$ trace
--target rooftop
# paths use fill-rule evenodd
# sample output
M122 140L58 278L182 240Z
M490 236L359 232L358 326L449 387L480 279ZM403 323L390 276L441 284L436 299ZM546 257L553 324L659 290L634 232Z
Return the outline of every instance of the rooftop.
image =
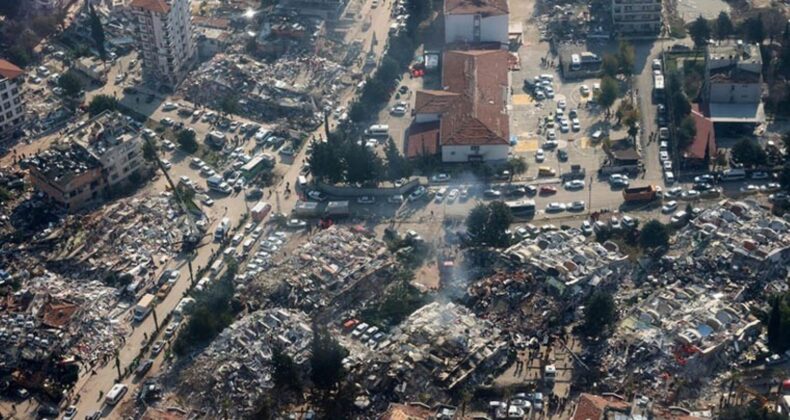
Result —
M168 13L170 10L170 5L164 0L132 0L129 6L133 8L141 8L152 12L159 13Z
M762 63L759 47L757 44L749 44L739 40L723 40L707 46L707 55L710 60L731 60L739 62L745 62L758 64Z
M696 128L696 134L693 142L689 145L684 154L684 158L705 159L706 156L715 157L717 153L717 149L714 130L712 121L701 113L697 104L694 104L691 114L694 120Z
M507 0L446 0L445 5L444 14L454 14L458 15L465 14L479 14L484 17L501 15L505 15L509 14L509 10Z
M27 163L41 174L52 182L57 184L66 185L74 178L92 169L97 169L101 167L101 163L84 148L73 142L67 142L54 145L49 149L27 159Z
M13 79L19 76L24 73L24 71L12 63L4 59L0 59L0 74L6 79Z

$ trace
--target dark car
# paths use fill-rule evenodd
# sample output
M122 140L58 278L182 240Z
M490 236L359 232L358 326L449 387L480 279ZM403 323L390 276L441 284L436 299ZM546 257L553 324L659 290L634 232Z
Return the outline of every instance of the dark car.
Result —
M152 366L155 360L151 359L147 359L143 361L142 361L138 367L135 371L136 376L143 376Z
M245 195L246 200L255 200L259 199L263 197L263 190L256 188L254 189L248 190Z
M39 407L38 412L38 416L42 418L47 417L57 418L59 414L59 413L58 409L52 406L47 405L43 405Z
M557 153L558 157L558 159L562 162L564 162L568 160L568 152L562 149L558 149Z

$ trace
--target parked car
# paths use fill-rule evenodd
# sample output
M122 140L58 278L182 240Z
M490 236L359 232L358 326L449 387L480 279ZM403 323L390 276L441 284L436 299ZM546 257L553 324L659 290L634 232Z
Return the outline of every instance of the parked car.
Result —
M567 206L563 203L555 202L553 202L546 205L546 212L560 212L565 210Z
M321 202L325 201L327 198L326 194L320 191L314 190L309 192L308 191L307 195L310 199Z
M671 213L677 209L678 205L677 201L668 201L661 209L662 213L667 214Z
M356 202L359 204L373 204L377 201L376 200L374 196L362 196L357 198Z

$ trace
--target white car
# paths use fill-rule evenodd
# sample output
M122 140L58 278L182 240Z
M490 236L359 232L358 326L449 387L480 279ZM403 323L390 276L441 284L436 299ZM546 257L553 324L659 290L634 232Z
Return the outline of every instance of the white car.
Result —
M686 200L692 200L696 199L700 197L700 192L696 190L691 189L691 190L684 191L681 195L681 199Z
M671 213L677 209L678 205L677 201L672 200L666 203L661 209L662 213L667 214Z
M453 202L458 198L459 194L459 190L457 189L452 189L449 193L447 197L447 201L451 203Z
M560 121L560 131L564 133L567 133L570 129L569 122L566 118L562 118Z
M543 149L541 148L539 148L536 152L535 158L536 162L543 162L545 159L545 154Z
M446 188L442 188L437 191L435 195L434 200L436 203L440 203L444 200L447 190Z
M591 224L588 220L584 220L582 223L581 228L583 234L587 236L591 235L593 232L593 228Z
M663 162L667 160L669 160L669 155L667 151L660 151L660 161Z
M667 190L665 194L666 198L675 198L679 197L682 193L684 188L680 187L674 187L672 188Z
M553 202L546 205L546 212L560 212L565 210L567 206L563 203L555 202Z
M583 189L585 186L585 182L582 180L571 180L573 181L569 181L565 182L564 187L569 190L574 190Z
M672 161L670 160L665 160L663 163L663 168L666 170L671 171L672 169Z
M590 93L590 88L586 85L582 85L580 88L581 95L584 97L588 96Z
M740 188L740 192L746 194L753 194L759 192L759 187L755 185L749 184L751 185L746 185Z
M163 107L162 110L165 111L170 111L176 109L177 109L177 105L174 103L170 102L166 102Z
M671 223L676 224L682 224L686 222L688 215L685 211L679 211L674 214L670 219Z
M549 140L556 140L556 132L554 128L547 130L546 137Z
M567 205L567 210L570 211L584 211L585 209L585 202L583 201L574 201Z
M162 166L166 169L170 169L172 166L171 162L167 161L169 160L161 160Z
M578 118L573 118L571 121L571 127L574 132L577 132L581 130L580 122Z
M565 109L567 104L566 105L566 101L564 99L560 99L562 100L557 101L557 105L558 109Z

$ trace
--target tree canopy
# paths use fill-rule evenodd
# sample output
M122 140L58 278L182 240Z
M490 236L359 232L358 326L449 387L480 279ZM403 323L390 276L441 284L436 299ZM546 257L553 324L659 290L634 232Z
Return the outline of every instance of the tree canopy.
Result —
M629 41L621 40L619 44L618 53L618 57L619 71L627 77L633 74L635 63L635 50L633 46Z
M107 110L111 111L117 109L118 103L117 99L112 96L102 94L94 97L91 101L88 106L88 111L91 116L97 115Z
M380 158L367 145L354 142L347 142L344 156L346 171L346 181L349 183L360 183L375 182L382 178L383 172L383 165Z
M686 115L681 121L676 131L677 146L679 150L684 150L693 143L693 141L696 135L696 123L694 119L691 115Z
M336 183L342 181L344 174L344 166L341 158L341 154L338 146L332 144L328 141L313 140L310 146L311 150L308 159L311 175L316 179L323 182Z
M311 365L311 379L316 388L325 391L333 390L342 380L346 373L341 361L347 356L348 351L339 344L329 333L325 328L321 328L316 324L313 328L312 352L310 361Z
M653 219L644 224L640 232L639 241L640 246L644 249L648 249L664 247L668 246L669 242L669 232L667 226L657 220Z
M196 140L196 135L194 131L190 130L181 130L177 135L177 141L181 148L183 150L188 153L195 153L198 149L199 146Z
M61 87L66 95L71 96L77 95L82 89L83 87L82 83L79 77L72 70L68 70L68 71L59 76L57 81L59 87Z
M790 331L790 293L786 293L772 297L771 308L768 319L767 328L768 343L771 350L776 353L783 353L790 348L790 334L787 333Z
M582 325L582 329L585 334L596 337L605 332L617 319L617 315L614 300L610 293L598 291L590 295L585 303L584 316L584 320Z
M487 205L480 203L471 210L466 221L468 232L474 242L479 245L486 245L498 247L508 246L510 243L510 238L506 232L513 221L513 217L509 207L504 202L498 201L493 201Z
M689 33L695 45L695 47L699 48L705 46L711 37L711 28L709 23L704 17L700 15L690 26Z
M760 145L748 138L743 138L734 145L731 150L731 156L733 160L746 166L759 166L765 164L767 160L767 154L760 146Z
M602 63L602 69L603 75L613 78L617 76L619 69L619 62L618 58L614 55L610 53L603 54Z
M731 36L735 33L735 29L731 19L729 15L725 11L721 11L716 20L715 25L715 32L716 38L720 40L725 39Z
M387 162L386 173L386 178L393 181L399 179L411 176L413 170L410 163L399 151L393 139L389 137L385 150L385 154Z
M105 44L105 36L102 24L100 18L96 12L93 3L89 3L89 23L92 37L96 45L97 50L101 59L106 61L107 55Z
M597 102L604 108L608 110L614 103L619 95L619 87L616 80L610 77L604 77L601 82L601 89L598 95Z

